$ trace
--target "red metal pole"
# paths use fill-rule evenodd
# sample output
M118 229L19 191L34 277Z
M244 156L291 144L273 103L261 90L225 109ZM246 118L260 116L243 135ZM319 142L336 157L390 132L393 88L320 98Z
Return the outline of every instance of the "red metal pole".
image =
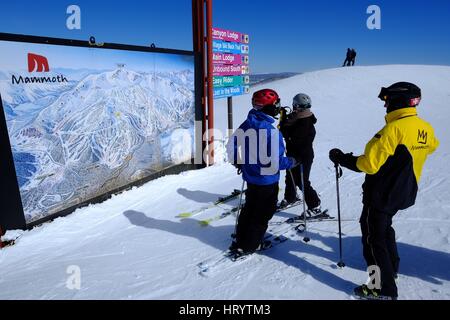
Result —
M214 138L213 134L214 124L214 117L213 82L213 58L212 35L212 0L205 0L206 4L206 20L207 34L206 38L207 48L207 85L208 107L208 143L209 165L214 165Z
M204 25L204 0L192 0L192 11L193 33L193 48L195 53L199 54L201 59L199 73L200 71L201 83L202 86L200 90L201 100L201 105L203 117L202 122L202 151L207 149L207 141L203 141L203 137L207 137L207 113L206 102L207 98L206 95L207 85L206 76L205 69L206 71L205 54Z

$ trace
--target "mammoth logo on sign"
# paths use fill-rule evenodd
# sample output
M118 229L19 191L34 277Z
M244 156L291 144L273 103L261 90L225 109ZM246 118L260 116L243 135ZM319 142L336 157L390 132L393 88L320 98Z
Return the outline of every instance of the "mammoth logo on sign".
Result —
M11 84L14 85L22 84L45 83L66 83L70 81L63 75L61 74L55 74L51 76L47 74L43 76L28 76L20 75L15 73L11 75ZM44 56L31 53L28 53L27 57L28 65L28 73L49 73L50 69L48 59Z
M48 72L50 71L49 64L47 58L41 55L34 54L32 53L28 53L28 70L30 73L33 72Z

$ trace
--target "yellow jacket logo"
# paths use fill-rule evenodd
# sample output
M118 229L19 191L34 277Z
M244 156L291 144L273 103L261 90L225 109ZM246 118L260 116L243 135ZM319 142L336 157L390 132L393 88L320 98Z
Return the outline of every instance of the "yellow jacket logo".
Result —
M419 144L427 144L427 140L428 136L427 132L424 130L420 130L419 128L418 132L418 136L417 141Z

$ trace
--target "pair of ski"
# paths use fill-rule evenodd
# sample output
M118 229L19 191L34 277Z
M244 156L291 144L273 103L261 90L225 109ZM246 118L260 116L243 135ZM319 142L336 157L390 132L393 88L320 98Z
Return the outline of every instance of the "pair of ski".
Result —
M203 212L226 203L236 198L246 191L247 190L240 191L242 190L235 189L228 195L223 197L219 197L215 202L204 206L198 209L188 212L183 212L176 216L178 218L191 218L199 215L203 213Z
M335 220L335 217L330 216L328 213L329 209L324 209L320 214L313 216L307 216L306 219L307 222L318 222L322 221ZM304 220L303 216L299 215L282 221L272 222L268 224L271 225L278 225L287 223L288 224L304 224Z
M192 218L200 215L206 211L216 207L223 208L219 205L225 204L230 201L235 199L244 194L245 194L246 190L240 191L242 190L234 189L233 192L226 196L218 198L215 202L204 206L198 209L188 212L183 212L177 215L176 218L186 219L187 218ZM207 226L211 223L225 218L235 213L239 210L238 205L221 213L217 215L207 219L200 220L199 223L202 226ZM285 210L298 205L300 203L297 202L281 209ZM280 209L276 212L281 211Z
M289 240L288 235L303 233L306 228L304 221L299 216L285 220L269 224L268 235L263 238L263 243L267 244L263 248L256 253L262 253L272 248ZM211 276L218 272L232 267L239 263L248 259L257 254L236 254L236 250L225 250L197 264L199 269L199 274L203 276ZM307 222L316 222L321 221L334 220L335 218L328 215L328 209L325 209L319 216L307 218ZM299 202L279 209L278 211L286 210L292 207L298 206L301 202Z
M269 229L269 234L263 238L264 247L251 254L244 254L240 255L234 250L229 249L214 255L211 257L197 264L200 276L208 277L212 276L227 269L231 268L253 257L272 249L277 246L289 240L287 236L295 230L298 232L303 232L302 228L295 228L291 225L279 225Z
M213 222L221 220L233 214L237 213L239 207L235 207L231 209L224 212L220 214L207 219L199 220L199 224L204 227L209 226ZM328 215L328 208L320 214L316 216L307 217L306 221L315 221L334 220L335 218ZM290 218L284 221L269 223L272 225L279 225L285 223L291 224L302 223L305 221L301 216L295 216L297 217ZM287 206L281 207L276 210L275 214L292 208L300 205L303 202L299 201L294 203Z
M199 224L204 227L208 226L212 223L223 219L231 215L232 215L236 214L240 207L236 206L217 215L207 219L199 220ZM301 204L301 200L286 206L277 208L276 213L295 207ZM242 204L243 208L244 204ZM291 222L294 223L296 222Z

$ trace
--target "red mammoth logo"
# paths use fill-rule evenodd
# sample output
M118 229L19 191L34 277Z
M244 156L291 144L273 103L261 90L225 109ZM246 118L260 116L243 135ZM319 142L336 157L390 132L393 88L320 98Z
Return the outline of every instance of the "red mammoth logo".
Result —
M28 71L31 72L49 72L49 66L47 58L43 56L31 53L28 53Z

